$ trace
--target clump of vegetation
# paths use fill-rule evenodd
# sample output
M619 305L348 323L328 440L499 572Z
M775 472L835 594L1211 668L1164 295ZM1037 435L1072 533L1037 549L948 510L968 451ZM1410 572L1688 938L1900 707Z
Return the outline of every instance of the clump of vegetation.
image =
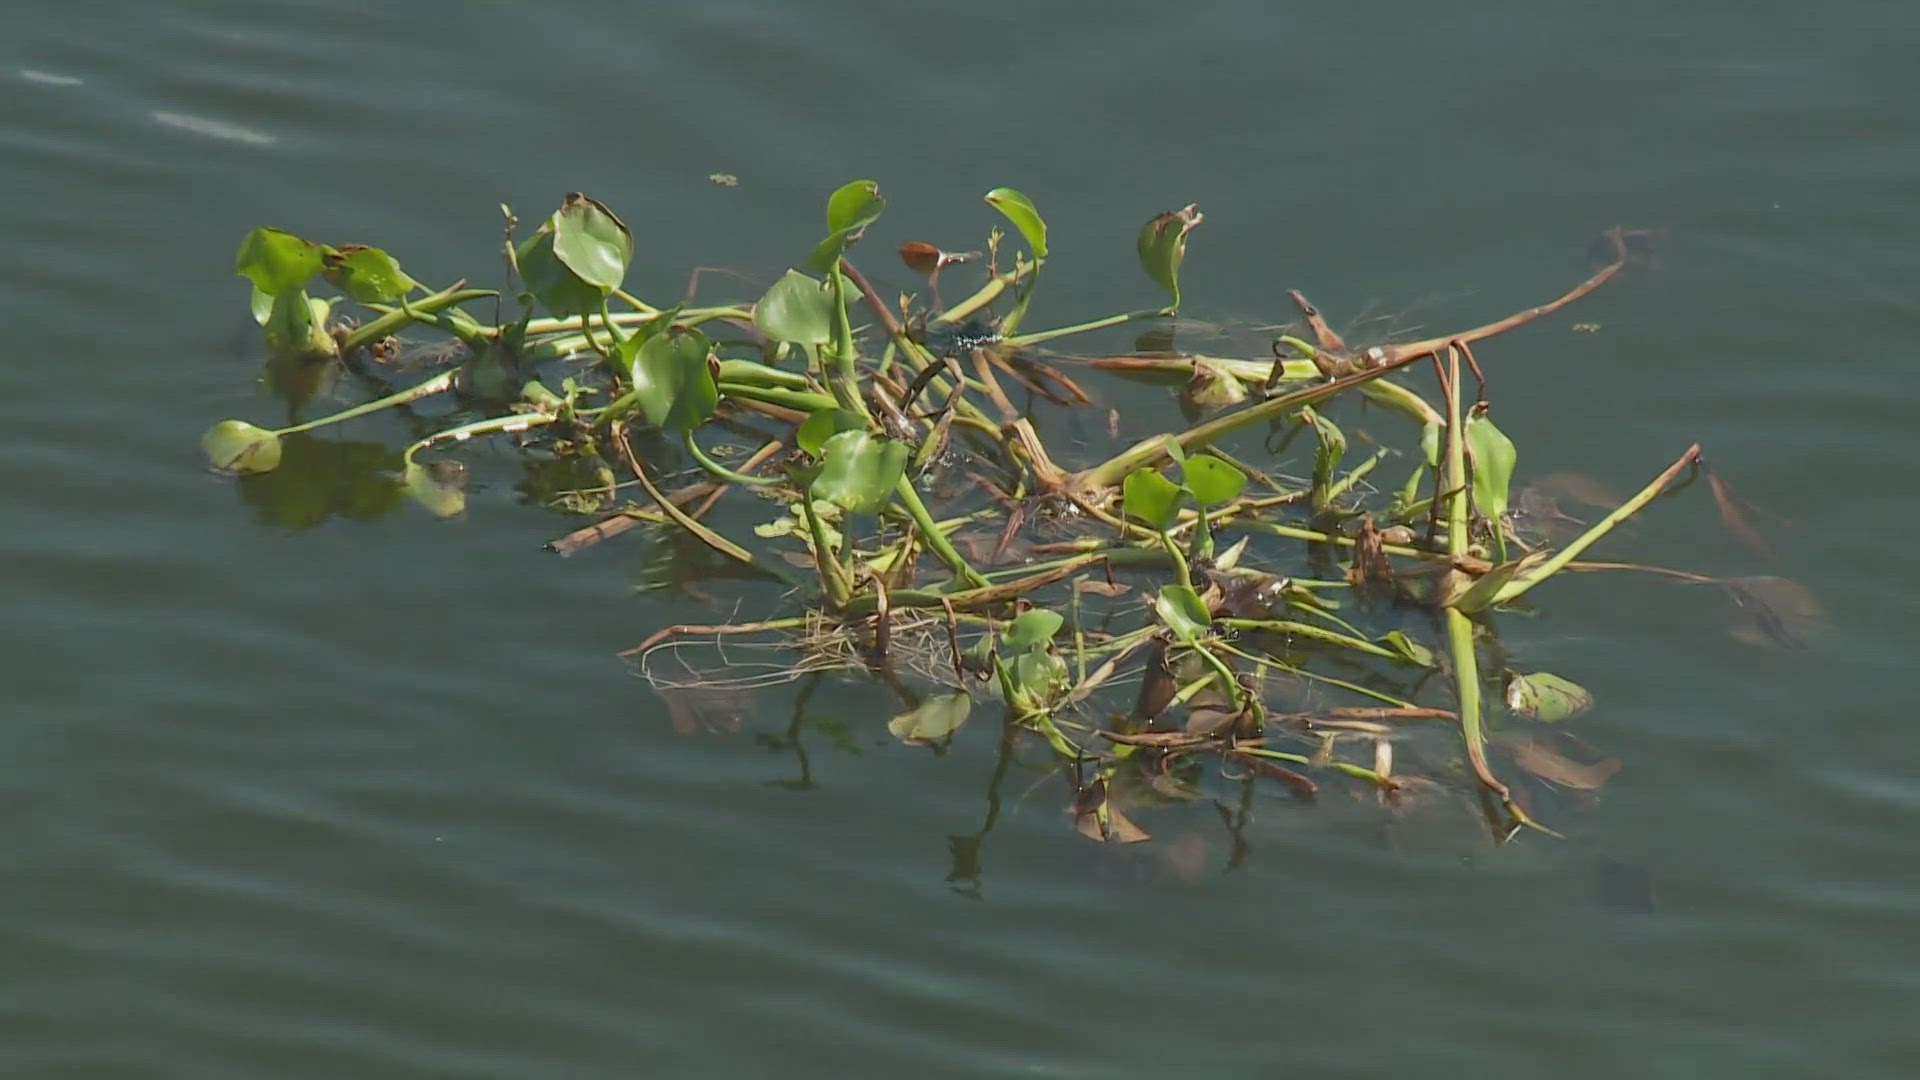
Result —
M502 322L498 293L455 285L428 293L379 248L325 245L264 227L248 235L237 256L279 381L298 388L340 364L390 389L405 379L396 333L433 329L454 342L450 369L334 415L272 429L224 419L202 441L215 469L260 478L279 468L289 435L454 393L468 407L458 424L432 426L393 460L387 487L446 517L466 509L459 462L429 452L482 435L512 434L530 466L573 482L545 485L555 506L601 519L553 543L563 554L640 526L677 551L699 550L706 578L778 583L788 611L760 621L663 628L628 653L681 722L719 694L836 669L871 673L903 699L889 729L904 741L942 746L988 702L1010 734L1047 747L1083 834L1113 842L1147 837L1112 798L1122 785L1166 800L1194 797L1202 763L1274 779L1304 798L1328 782L1389 805L1437 790L1472 792L1497 838L1542 826L1496 763L1564 789L1594 790L1619 764L1550 725L1586 711L1592 699L1577 683L1506 656L1495 619L1563 572L1600 569L1652 572L1725 590L1760 634L1787 641L1812 602L1783 578L1724 579L1581 558L1630 516L1691 480L1702 454L1689 446L1636 493L1582 522L1514 486L1518 450L1494 422L1475 345L1572 303L1650 254L1650 233L1615 229L1602 237L1593 274L1557 299L1481 327L1416 341L1353 349L1297 291L1300 324L1272 337L1270 354L1252 358L1172 352L1186 244L1203 217L1193 206L1153 216L1136 237L1140 265L1168 302L1066 327L1027 329L1049 254L1049 228L1031 200L1010 188L987 193L1020 242L994 229L979 254L908 242L899 253L927 293L885 300L849 256L885 205L876 184L861 180L833 192L818 246L750 304L651 304L623 288L635 252L631 230L603 203L575 193L524 239L508 211L506 256L521 312ZM1091 360L1092 370L1174 385L1193 422L1071 468L1045 442L1035 408L1083 409L1090 396L1070 374L1043 359L1040 344L1125 323L1153 323L1164 347ZM1328 410L1352 397L1404 419L1405 449L1360 453ZM727 495L763 509L753 535L729 534L707 518ZM1761 543L1746 508L1716 476L1712 491L1734 533ZM972 294L942 306L938 277L957 265L981 272ZM1409 729L1451 732L1446 749L1395 756ZM370 314L351 323L309 292L320 280ZM1524 732L1491 740L1492 697ZM1301 477L1281 471L1293 443L1302 445ZM1397 484L1375 486L1393 461L1407 463Z

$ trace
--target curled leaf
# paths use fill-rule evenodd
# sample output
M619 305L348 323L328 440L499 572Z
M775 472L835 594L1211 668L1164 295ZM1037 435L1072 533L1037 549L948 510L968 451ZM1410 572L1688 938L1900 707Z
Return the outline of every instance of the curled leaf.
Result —
M1142 228L1137 239L1138 256L1143 269L1152 280L1170 293L1171 301L1170 307L1177 308L1180 303L1179 271L1184 258L1188 234L1204 219L1192 203L1180 210L1160 213L1148 221Z
M321 270L325 247L283 230L260 227L248 232L237 253L235 264L236 273L248 277L261 292L275 296L303 289L309 280Z
M1058 612L1044 608L1033 608L1016 617L1007 627L1002 635L1002 642L1007 649L1013 651L1023 651L1046 647L1064 625L1064 617Z
M343 245L338 250L328 252L323 256L324 275L330 284L360 303L390 303L403 297L418 287L418 283L402 271L397 260L381 249L358 245Z
M408 460L405 465L402 477L402 486L409 496L437 517L445 519L461 516L466 508L466 470L462 462L454 460L438 460L424 463Z
M1142 468L1128 475L1123 482L1122 505L1124 513L1157 530L1164 530L1171 525L1184 491L1153 468Z
M1595 702L1592 694L1576 683L1548 672L1521 673L1508 671L1504 693L1507 708L1517 715L1543 722L1556 722L1568 719L1588 711Z
M1047 228L1034 203L1026 196L1013 188L1001 187L987 193L984 199L1010 221L1026 241L1036 260L1044 260L1048 253L1048 239Z
M1472 490L1474 505L1482 515L1497 522L1503 518L1508 507L1510 485L1517 459L1517 450L1511 440L1498 429L1484 412L1477 411L1466 420L1463 437L1472 466Z

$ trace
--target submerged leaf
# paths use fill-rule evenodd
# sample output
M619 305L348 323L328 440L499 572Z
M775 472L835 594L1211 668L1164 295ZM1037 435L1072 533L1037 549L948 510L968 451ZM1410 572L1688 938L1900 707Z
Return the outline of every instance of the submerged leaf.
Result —
M1035 259L1044 260L1048 254L1048 239L1047 228L1034 203L1026 196L1013 188L1001 187L987 193L984 199L1013 224L1028 244Z
M269 472L278 467L282 454L281 440L275 433L241 421L229 419L216 423L202 436L201 445L210 465L218 471L244 475Z
M445 519L460 516L466 510L465 469L461 461L445 460L422 463L409 460L404 467L402 486L409 496L437 517Z
M1541 722L1556 722L1568 719L1588 711L1594 703L1593 695L1578 684L1548 672L1521 673L1508 671L1504 694L1507 707L1515 714Z
M1721 583L1736 608L1736 619L1730 631L1736 639L1751 645L1791 649L1807 649L1810 636L1827 625L1827 615L1818 598L1799 581L1781 576L1755 576L1725 580Z
M964 690L930 696L917 707L891 719L887 728L896 737L911 744L944 744L969 717L972 701L970 694Z
M1561 753L1545 740L1537 738L1522 738L1507 744L1516 765L1543 780L1562 787L1589 792L1599 791L1621 767L1620 759L1602 756L1593 761L1578 761Z
M833 435L822 444L821 462L812 483L813 494L855 514L875 514L889 503L906 467L911 448L905 443L873 435L864 430L849 430Z
M1730 485L1721 479L1715 469L1707 468L1707 477L1723 526L1741 544L1758 557L1768 562L1776 562L1776 555L1771 545L1757 527L1749 521L1753 507L1735 495Z

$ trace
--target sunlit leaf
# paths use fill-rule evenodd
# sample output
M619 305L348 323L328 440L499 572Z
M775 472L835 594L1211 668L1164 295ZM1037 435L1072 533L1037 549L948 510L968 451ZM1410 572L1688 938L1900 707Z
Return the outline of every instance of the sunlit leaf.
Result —
M1249 396L1245 383L1236 376L1211 363L1194 361L1192 375L1179 392L1183 400L1202 410L1215 410L1244 402Z
M1035 205L1027 196L1012 188L1002 187L988 192L984 199L1013 224L1026 241L1035 259L1046 259L1048 252L1047 227Z
M282 453L281 441L275 433L238 420L229 419L216 423L202 436L201 445L210 465L217 470L237 474L253 474L270 472L279 465Z
M830 196L827 208L829 235L817 246L807 262L808 269L823 274L834 271L847 247L858 240L870 224L880 216L885 204L876 182L862 179L843 185Z
M515 259L524 287L550 314L561 319L596 314L607 295L606 291L582 279L556 254L554 225L552 219L516 249Z
M890 720L887 728L896 737L911 744L941 744L950 739L953 734L969 718L972 702L971 695L964 690L930 696L917 707Z
M1463 437L1472 465L1472 483L1474 506L1486 517L1498 521L1504 516L1508 508L1510 484L1517 458L1517 450L1511 440L1495 426L1488 416L1477 411L1466 420Z
M1584 713L1592 707L1594 699L1591 693L1576 683L1548 672L1521 673L1509 671L1507 677L1504 694L1507 708L1517 715L1544 722L1558 722Z
M822 447L829 438L841 432L853 430L864 430L867 426L866 418L852 412L835 408L826 408L813 412L798 427L795 434L795 441L799 448L810 455L819 456Z
M1167 585L1159 591L1153 607L1161 622L1171 630L1177 639L1190 645L1205 635L1211 627L1211 616L1205 604L1190 585Z
M833 435L822 444L820 464L812 483L813 495L831 502L852 514L874 514L888 504L905 469L911 450L906 443L876 436L864 430L849 430Z
M1331 487L1338 467L1344 456L1347 443L1344 434L1336 424L1310 407L1304 407L1300 414L1314 430L1317 440L1311 489L1311 502L1316 511L1324 509L1330 500Z
M1494 567L1462 587L1442 597L1442 606L1451 606L1465 614L1473 614L1493 604L1501 590L1517 578L1541 566L1552 558L1553 552L1544 549ZM1465 574L1449 579L1458 582Z
M757 328L771 339L816 347L830 340L833 334L834 297L830 286L790 268L754 306L754 321Z
M633 253L633 239L628 227L603 204L576 191L567 195L562 207L551 219L553 231L553 254L581 281L594 288L603 296L622 283Z
M700 330L676 326L648 340L639 350L630 371L634 392L649 423L667 432L686 432L698 426L713 414L718 402L718 393L709 362L713 344Z
M310 297L304 290L296 290L275 296L262 332L263 340L270 355L277 358L292 360L320 359L337 355L339 346L327 328L331 305L331 300Z
M419 287L417 282L401 270L398 261L383 250L362 245L346 245L325 255L323 272L328 282L355 300L364 303L392 303Z
M1058 695L1067 685L1065 662L1057 655L1036 648L1018 654L1012 661L1010 673L1015 692L1027 707L1042 707Z
M1170 293L1172 308L1180 305L1179 275L1185 252L1188 234L1204 219L1194 205L1190 204L1180 210L1160 213L1143 225L1137 239L1137 249L1142 268L1152 280Z
M1226 461L1210 454L1199 454L1188 459L1183 465L1185 486L1202 504L1210 507L1224 504L1239 496L1246 486L1247 476L1241 469Z
M1044 608L1033 608L1016 617L1003 632L1002 641L1006 648L1013 651L1022 651L1045 647L1052 640L1064 624L1064 617L1058 612Z
M466 470L459 461L444 460L424 463L413 461L406 462L402 476L402 486L409 496L437 517L445 519L460 516L466 510Z
M1181 488L1152 468L1142 468L1128 475L1122 485L1122 508L1126 515L1137 519L1154 529L1163 531L1172 524L1183 493Z
M304 288L307 282L321 270L325 247L281 230L259 227L247 233L236 255L235 272L248 277L260 291L276 296Z
M249 304L251 313L257 325L264 327L269 320L276 298L271 294L263 291L256 285L251 290L250 300Z

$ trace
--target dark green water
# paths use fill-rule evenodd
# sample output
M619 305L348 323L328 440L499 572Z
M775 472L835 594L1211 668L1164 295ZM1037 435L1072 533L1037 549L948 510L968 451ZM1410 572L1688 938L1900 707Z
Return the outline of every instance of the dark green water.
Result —
M1724 9L1562 4L1105 7L829 5L714 3L655 14L591 4L11 3L0 18L0 324L7 326L3 489L5 887L0 889L0 1075L27 1077L1251 1076L1904 1077L1920 1068L1910 1015L1919 976L1909 649L1920 153L1910 70L1916 8L1864 3ZM639 292L669 295L703 263L770 278L815 241L823 194L856 175L880 179L892 202L875 245L922 236L964 246L991 222L979 194L1006 182L1034 196L1054 227L1043 323L1151 302L1130 255L1132 228L1153 211L1195 200L1208 215L1187 262L1188 309L1206 317L1286 318L1284 289L1302 287L1339 321L1372 311L1431 328L1466 326L1546 298L1579 276L1588 239L1615 222L1667 227L1666 265L1482 351L1528 474L1575 469L1629 491L1696 439L1747 498L1793 517L1771 569L1727 541L1703 490L1660 508L1607 552L1731 574L1791 573L1824 598L1834 625L1799 653L1732 642L1710 597L1635 579L1557 583L1508 642L1599 694L1583 732L1627 763L1571 843L1492 848L1466 831L1387 845L1365 813L1257 795L1238 864L1211 808L1150 819L1165 843L1116 854L1071 835L1055 787L1012 776L972 879L951 880L953 843L987 818L995 747L982 725L941 760L890 744L883 694L847 685L818 694L804 762L760 737L783 733L792 691L771 691L739 735L682 737L612 654L668 621L715 617L698 602L631 595L645 555L619 542L565 563L538 550L569 523L518 503L506 458L481 461L469 521L448 526L412 509L356 517L344 498L270 510L202 470L194 440L218 416L278 417L251 385L254 360L232 248L255 223L387 245L428 281L491 272L500 201L534 214L576 188L612 201L643 234ZM1651 919L1594 903L1595 852L1648 870L1660 901ZM399 446L400 427L369 420L346 435ZM1175 841L1205 867L1192 881L1169 866ZM1122 396L1147 421L1158 398Z

